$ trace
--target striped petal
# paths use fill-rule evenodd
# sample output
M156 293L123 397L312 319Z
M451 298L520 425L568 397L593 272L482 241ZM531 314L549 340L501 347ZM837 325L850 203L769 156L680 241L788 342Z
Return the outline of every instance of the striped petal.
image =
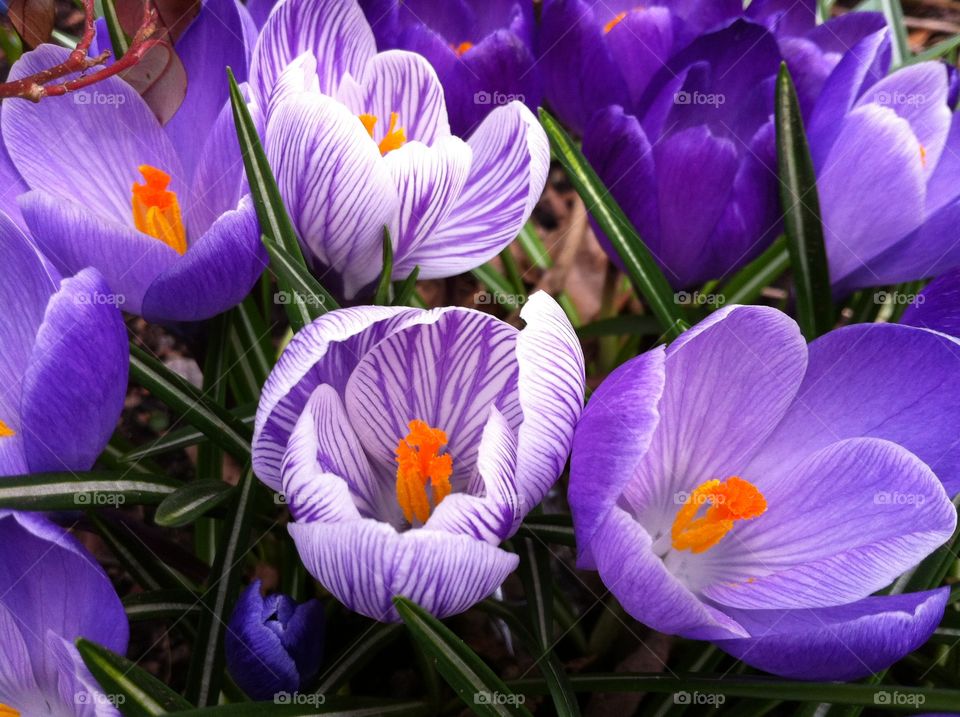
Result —
M293 60L307 51L318 59L320 85L318 90L328 95L334 95L344 75L348 73L356 78L362 78L367 64L376 53L374 36L358 4L341 0L285 0L274 9L263 27L253 53L250 76L259 104L264 107L283 69Z
M399 202L391 173L358 118L339 102L316 93L302 93L286 98L271 109L266 131L267 155L276 174L282 196L303 242L321 269L330 269L342 278L344 295L350 299L362 288L375 280L382 268L382 240L384 226L389 226L394 236Z
M375 620L396 622L400 619L391 601L394 596L404 596L440 618L462 612L497 589L518 564L518 556L467 536L421 529L398 533L390 526L370 519L331 524L317 522L291 524L288 528L307 570L336 597L348 607Z
M396 444L409 433L408 423L417 419L446 432L448 438L447 451L453 458L454 473L451 480L455 491L464 490L474 478L480 439L492 405L498 407L513 426L519 420L519 405L516 399L517 368L513 356L517 333L513 327L486 314L464 309L442 309L423 313L415 323L397 331L376 345L361 358L347 384L345 404L353 426L372 461L386 471L394 471Z
M564 312L548 294L539 291L528 299L520 314L527 326L520 332L516 342L519 400L524 419L519 429L517 477L518 487L529 509L538 504L562 472L571 448L574 430L582 412L585 386L584 362L580 343Z
M421 266L420 278L439 278L455 275L476 267L493 257L516 237L532 211L544 188L549 164L549 147L545 133L530 111L522 103L514 102L491 111L468 141L474 155L469 178L454 208L429 241L405 259L409 264Z
M284 351L263 388L256 418L253 445L253 464L258 477L274 490L281 490L280 467L290 434L314 389L322 383L329 384L342 395L348 379L355 366L369 348L407 322L421 315L421 310L393 307L377 307L369 306L337 310L324 315L298 332Z

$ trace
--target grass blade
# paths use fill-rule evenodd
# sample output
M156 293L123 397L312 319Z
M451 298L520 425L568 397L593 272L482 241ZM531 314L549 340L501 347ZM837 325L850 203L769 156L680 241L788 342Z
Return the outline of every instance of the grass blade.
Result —
M377 305L385 306L390 304L391 279L393 270L393 245L388 228L384 225L383 234L383 267L376 291L373 303Z
M234 488L220 480L196 480L183 486L163 500L157 508L154 519L157 524L164 527L180 527L191 524L233 496Z
M184 484L162 475L132 475L127 471L101 471L85 473L45 473L6 477L0 483L0 508L39 511L72 510L99 507L117 507L123 505L157 505Z

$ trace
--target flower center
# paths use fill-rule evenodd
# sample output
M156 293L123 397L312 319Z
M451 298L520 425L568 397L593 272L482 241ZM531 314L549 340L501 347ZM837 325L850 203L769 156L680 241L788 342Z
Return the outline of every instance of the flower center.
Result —
M617 14L609 21L603 26L604 33L608 33L623 20L627 16L628 12L624 11Z
M399 440L395 452L397 463L397 499L407 521L413 525L414 517L422 524L426 523L431 513L431 503L427 491L428 482L431 488L434 510L451 491L450 478L453 468L450 454L439 455L439 451L447 444L447 436L443 430L431 427L422 420L413 420L408 423L409 431L407 436Z
M461 57L474 46L472 42L465 41L455 45L450 44L452 48L457 56L457 57Z
M677 550L690 550L694 553L701 553L716 545L734 527L735 521L753 519L763 514L767 508L766 500L760 491L751 483L735 475L723 482L715 479L704 482L691 493L686 503L678 511L671 529L672 547ZM698 517L700 509L705 506L706 510Z
M145 184L134 183L132 187L132 211L135 226L138 230L163 242L182 255L187 251L186 234L176 193L167 190L171 177L161 170L149 165L142 165L138 168L144 178Z
M15 431L8 426L4 421L0 420L0 438L11 437L15 435ZM3 717L3 712L0 710L0 717Z
M406 141L405 129L396 127L399 116L397 112L391 112L389 124L387 131L385 135L378 144L381 154L385 155L389 152L403 146ZM375 140L374 131L375 127L378 121L378 117L368 114L360 114L359 118L363 124L371 138Z

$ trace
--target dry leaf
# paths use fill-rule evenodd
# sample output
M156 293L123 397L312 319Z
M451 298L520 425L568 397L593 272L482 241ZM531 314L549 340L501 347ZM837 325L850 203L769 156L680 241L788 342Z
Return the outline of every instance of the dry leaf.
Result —
M56 17L56 11L55 0L9 0L7 4L9 19L25 43L31 47L36 47L48 40L52 32Z

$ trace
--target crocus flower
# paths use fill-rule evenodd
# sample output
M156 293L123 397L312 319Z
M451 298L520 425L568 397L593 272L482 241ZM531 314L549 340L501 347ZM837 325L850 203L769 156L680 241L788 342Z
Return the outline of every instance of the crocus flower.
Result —
M230 109L226 104L225 66L229 61L243 78L246 65L241 17L233 0L206 0L200 14L178 42L177 50L189 74L186 100L169 124L162 126L136 91L116 76L85 90L35 104L18 100L3 103L2 136L13 164L30 190L18 199L24 219L38 245L60 271L70 274L91 265L99 270L116 295L124 297L124 309L157 321L188 321L208 318L239 303L253 285L266 263L254 210L248 196L241 196L244 175ZM10 79L17 79L64 61L68 50L46 44L25 55L11 68Z
M126 330L108 285L94 269L87 269L70 278L61 278L8 217L0 213L0 251L6 268L0 281L0 302L5 307L0 323L0 379L4 388L0 395L0 475L18 475L37 472L89 469L106 444L115 427L123 406L127 383L128 361Z
M109 696L103 694L74 646L76 638L83 637L120 654L127 650L129 626L122 604L103 570L75 538L61 528L36 515L2 511L0 515L0 540L4 547L0 559L0 579L5 587L0 597L0 714L8 715L70 717L107 717L120 716Z
M781 59L775 37L762 25L738 19L721 30L700 36L672 58L649 82L645 91L651 100L633 108L616 105L598 111L584 131L583 152L634 225L675 288L684 288L726 275L762 251L779 231L775 136L773 117L774 83ZM598 235L602 242L612 254L605 237Z
M394 307L356 307L328 313L296 334L264 386L255 424L254 467L261 481L284 495L295 521L288 527L306 567L328 590L351 609L380 621L399 620L390 598L403 595L440 617L461 612L494 591L517 565L517 556L497 546L516 531L523 516L541 500L563 470L583 401L583 358L576 336L562 311L549 296L538 292L520 311L527 326L521 331L487 314L460 308L423 310Z
M240 687L254 700L268 700L280 693L295 693L318 673L323 653L325 624L323 606L319 600L314 599L299 605L289 596L275 593L264 599L261 594L261 584L258 579L245 590L233 612L225 639L226 661L231 675Z
M935 62L918 63L885 76L888 40L885 33L875 33L847 53L825 83L808 125L808 138L817 173L817 181L831 280L838 295L863 287L883 285L935 275L960 264L960 247L955 240L955 228L960 220L960 129L949 105L950 83L945 65Z
M450 133L443 90L434 70L422 56L404 51L375 52L374 36L359 6L352 0L286 0L275 7L261 33L252 61L251 82L260 107L266 108L265 147L290 214L314 266L329 287L349 300L374 282L382 270L383 227L388 228L394 247L393 278L404 279L419 265L421 278L449 277L483 264L514 239L532 210L545 184L549 161L547 137L529 110L519 101L495 108L466 141Z
M900 325L862 324L836 330L806 345L793 319L768 307L729 307L718 311L671 343L636 357L613 372L592 395L574 438L569 494L582 567L594 569L631 615L658 631L711 642L750 665L785 677L808 679L853 679L882 669L925 642L942 617L949 590L872 597L951 536L957 515L947 495L960 491L960 377L956 369L957 341L939 333Z
M400 49L418 52L429 60L443 85L452 132L465 137L496 107L517 98L533 110L539 105L542 94L539 69L533 51L534 20L532 3L519 0L451 0L445 3L429 0L360 0L376 37L379 50Z

